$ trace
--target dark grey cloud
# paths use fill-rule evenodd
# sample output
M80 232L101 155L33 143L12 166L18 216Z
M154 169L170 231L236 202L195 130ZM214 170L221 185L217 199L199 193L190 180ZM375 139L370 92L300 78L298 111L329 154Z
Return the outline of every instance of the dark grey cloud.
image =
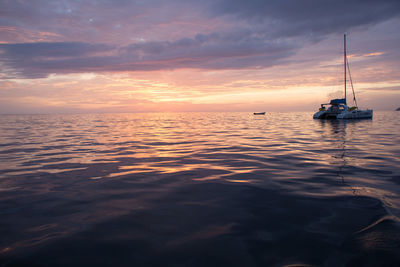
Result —
M333 33L343 33L355 27L359 27L366 26L378 23L400 15L400 1L396 0L293 0L219 0L214 3L212 9L215 16L227 15L239 19L243 20L255 25L259 25L257 28L267 31L274 36L298 36L307 34L322 35Z
M223 35L215 33L208 35L199 34L193 38L186 38L178 40L174 42L154 42L134 44L126 47L127 54L140 57L139 62L163 66L163 68L185 68L226 69L238 69L252 67L266 67L275 65L281 60L294 53L298 47L289 43L273 41L269 41L255 36L250 32L243 32Z
M230 22L236 22L235 27L239 25L238 21L246 22L248 27L254 31L263 32L270 37L300 36L305 34L322 35L333 33L342 33L356 27L372 25L391 18L400 14L400 1L396 0L245 0L167 0L116 0L80 1L22 0L18 1L0 0L0 25L16 26L25 27L31 29L52 31L70 37L79 38L77 33L91 38L101 38L101 31L106 30L110 31L117 25L130 29L127 33L131 33L132 27L139 33L143 33L154 26L172 22L179 17L187 18L200 16L205 20L212 18L225 18Z
M268 67L283 63L300 48L312 41L318 41L333 33L342 33L358 27L366 27L400 15L400 0L394 0L250 0L206 0L202 1L186 0L147 0L51 1L47 0L27 1L0 0L0 26L7 26L34 31L53 33L60 38L58 42L16 43L0 44L0 77L45 77L52 73L66 73L106 71L126 71L192 68L215 69L232 69ZM201 28L193 22L206 23L210 20L215 21L216 25L211 25L212 31ZM192 25L180 33L180 25L186 24ZM122 29L120 35L115 35L116 29ZM159 31L160 26L165 32ZM0 30L0 42L2 37Z
M108 51L114 48L114 46L102 44L93 44L74 42L40 42L36 43L28 43L6 44L0 44L0 50L10 58L26 58L27 56L36 58L45 57L53 57L57 58L64 57L79 57Z
M294 53L297 47L289 43L273 41L267 41L254 35L250 32L245 31L224 35L215 33L207 35L200 34L192 38L185 38L174 41L154 41L134 43L130 45L117 48L111 45L80 43L33 43L11 44L0 44L0 58L2 73L7 73L6 77L13 78L19 77L24 78L34 78L45 77L52 73L65 73L111 71L134 71L191 68L216 69L235 69L265 67L273 66Z
M34 78L45 77L52 73L57 73L80 72L90 68L94 70L97 67L102 65L102 59L107 59L110 57L102 55L105 53L111 53L115 47L102 44L94 44L71 42L60 42L50 43L46 42L40 43L0 44L0 69L4 78Z

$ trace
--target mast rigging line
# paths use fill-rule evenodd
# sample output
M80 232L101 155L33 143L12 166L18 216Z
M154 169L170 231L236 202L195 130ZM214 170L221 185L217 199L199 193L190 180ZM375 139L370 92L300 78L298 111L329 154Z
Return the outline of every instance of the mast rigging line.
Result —
M355 105L358 109L358 106L356 98L354 89L352 80L349 64L349 62L346 56L346 63L348 72L351 85L353 94L353 99L355 103Z

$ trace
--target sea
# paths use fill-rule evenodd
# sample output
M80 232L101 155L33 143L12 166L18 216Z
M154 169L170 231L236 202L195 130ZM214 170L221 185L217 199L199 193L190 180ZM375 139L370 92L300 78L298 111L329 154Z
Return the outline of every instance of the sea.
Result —
M264 116L241 112L219 113L60 114L56 115L0 115L0 266L253 266L400 266L400 111L375 111L372 120L313 120L311 112L267 112Z

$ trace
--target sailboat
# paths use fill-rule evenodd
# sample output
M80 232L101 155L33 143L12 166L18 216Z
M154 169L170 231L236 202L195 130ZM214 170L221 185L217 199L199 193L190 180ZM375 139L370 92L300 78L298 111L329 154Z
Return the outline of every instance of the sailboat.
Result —
M338 99L333 99L328 103L321 104L319 111L314 114L313 117L315 119L369 119L373 117L373 110L371 109L362 110L358 108L353 85L351 77L349 63L347 58L346 43L346 34L344 34L344 98ZM351 84L355 106L351 107L347 106L347 70L348 72ZM329 108L325 107L329 105Z

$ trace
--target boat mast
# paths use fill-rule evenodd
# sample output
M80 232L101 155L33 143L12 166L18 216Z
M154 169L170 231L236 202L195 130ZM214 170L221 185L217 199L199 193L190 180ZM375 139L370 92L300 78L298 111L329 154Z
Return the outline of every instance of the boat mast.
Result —
M345 101L345 105L347 105L347 101L346 84L346 67L347 63L346 46L346 34L344 34L344 87Z

